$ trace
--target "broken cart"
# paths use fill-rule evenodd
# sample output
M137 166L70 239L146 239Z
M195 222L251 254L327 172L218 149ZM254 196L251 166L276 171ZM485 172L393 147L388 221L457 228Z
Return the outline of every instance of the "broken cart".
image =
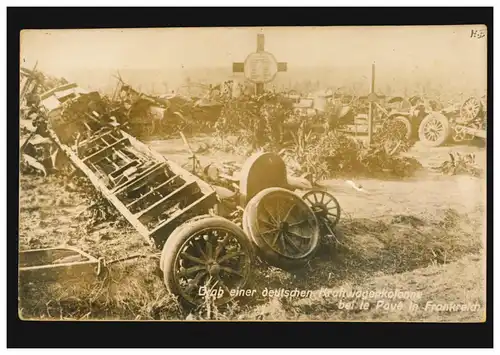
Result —
M106 110L98 93L88 93L70 84L42 94L41 102L47 114L50 137L76 168L82 172L102 194L153 247L162 248L160 266L167 289L194 306L204 301L199 294L200 287L218 287L225 290L225 296L217 299L215 303L222 304L231 299L230 289L244 288L249 279L255 251L268 263L285 268L296 267L310 260L318 246L321 229L320 218L329 219L330 207L324 200L328 193L306 193L304 199L293 192L288 180L284 163L279 156L268 153L258 154L248 160L240 174L238 191L228 197L216 191L221 190L162 156L122 130L116 120ZM213 213L238 195L238 205L245 210L242 228L228 219ZM339 221L334 216L332 225ZM334 208L339 207L335 199Z

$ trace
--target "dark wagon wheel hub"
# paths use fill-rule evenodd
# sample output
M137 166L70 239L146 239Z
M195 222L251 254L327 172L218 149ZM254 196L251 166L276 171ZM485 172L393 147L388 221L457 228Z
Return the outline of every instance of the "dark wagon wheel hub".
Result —
M210 262L208 266L208 271L211 276L216 277L218 276L221 270L221 266L214 261L212 262Z
M316 203L311 206L311 207L314 213L319 216L327 218L328 213L328 209L325 205L317 203Z
M330 233L333 228L338 224L340 217L341 210L338 202L335 197L331 194L325 191L319 190L314 190L306 192L303 197L304 201L309 205L315 214L322 227L326 227L327 231Z
M277 187L265 188L257 194L247 203L242 220L243 228L253 244L261 260L273 266L289 270L296 269L303 266L311 260L319 245L320 227L315 214L303 199L295 193L287 189Z
M313 215L302 205L288 195L284 196L277 193L264 197L260 202L257 209L258 232L269 247L276 252L291 258L301 258L310 253L314 241L312 237L316 222Z
M289 226L288 222L285 221L280 223L280 229L282 233L288 233L288 230Z
M230 298L230 290L243 286L247 281L252 261L248 257L247 252L237 239L229 230L211 228L202 230L190 237L178 251L175 264L174 278L182 297L193 304L200 304L207 295L212 296L216 295L215 304L225 303Z

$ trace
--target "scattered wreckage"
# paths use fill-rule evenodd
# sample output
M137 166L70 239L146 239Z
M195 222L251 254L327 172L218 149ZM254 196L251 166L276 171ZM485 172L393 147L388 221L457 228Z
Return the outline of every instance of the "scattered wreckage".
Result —
M130 123L151 124L154 128L156 123L183 122L200 119L204 100L212 102L205 107L216 108L208 116L217 119L219 106L210 95L211 91L201 88L209 95L166 95L155 97L140 93L121 80L111 100L95 92L89 92L64 81L40 86L41 79L35 70L22 72L25 79L21 94L21 129L27 132L27 137L21 141L21 161L47 175L47 169L56 166L57 156L63 153L73 166L85 175L108 202L116 208L150 245L161 250L160 266L167 289L189 304L198 305L204 302L198 291L202 287L219 287L225 290L224 296L217 299L219 305L232 299L230 290L245 287L249 280L256 255L271 265L285 269L300 268L313 257L323 235L333 235L340 218L339 202L328 192L315 188L305 179L289 176L283 159L278 154L261 152L251 156L242 167L208 165L196 170L196 158L193 153L193 171L188 171L136 139ZM428 101L410 100L407 106L390 110L378 105L385 122L400 123L404 134L418 134L423 142L432 146L441 145L451 134L455 140L468 139L472 136L484 137L486 117L485 103L471 97L461 105L446 109L430 105ZM42 278L63 273L77 276L90 271L97 275L108 264L82 252L63 248L21 252L21 278L40 274ZM342 95L335 118L354 117L351 107L357 104L352 96ZM330 112L325 108L329 94L312 103L324 118ZM273 104L263 105L262 113L272 109ZM280 102L284 106L293 105L293 99ZM43 152L41 159L34 159L39 149ZM397 104L398 98L389 103ZM301 106L300 98L295 104Z
M118 84L111 100L113 105L122 108L122 115L127 117L130 132L135 135L145 135L149 136L182 130L194 125L204 125L209 124L213 125L218 118L223 104L216 100L210 87L203 85L191 85L182 87L174 93L155 96L139 92L126 83L118 76Z
M386 117L385 122L398 122L407 138L417 138L425 145L431 147L436 147L442 145L451 139L455 142L460 142L475 139L473 137L486 138L486 105L484 101L474 97L470 97L461 104L453 104L445 108L438 100L427 99L420 96L414 96L406 100L402 97L397 97L391 98L388 102L389 104L400 103L400 106L388 111L378 105L380 109Z
M73 83L52 89L40 95L40 114L46 117L45 135L93 185L109 203L113 205L150 245L161 250L160 266L167 289L187 303L195 306L205 302L199 294L200 287L217 287L225 290L224 295L216 300L216 304L223 304L232 299L231 289L244 288L250 277L255 255L270 264L285 269L301 267L311 259L318 248L321 234L333 234L340 217L339 202L328 192L316 189L303 179L288 176L284 161L277 154L261 152L250 157L238 171L229 172L212 165L206 167L199 173L194 169L190 172L156 152L124 130L119 120L97 92L86 92ZM49 250L21 252L21 277L37 277L40 272L46 277L50 272L77 275L91 271L96 274L106 265L105 261L96 259L82 252L66 249L56 248ZM242 212L241 226L234 221L238 211ZM307 193L300 195L294 191L306 189ZM76 262L67 262L74 257L81 258ZM67 261L56 264L55 259Z
M454 105L445 109L438 113L434 113L425 118L422 122L419 129L419 135L420 139L430 146L438 146L447 141L450 137L456 142L469 141L475 138L486 139L487 108L485 98L469 97L460 105Z
M425 146L436 147L443 145L451 139L455 142L469 141L476 138L486 139L486 121L487 115L485 98L470 97L461 104L454 104L444 107L439 101L417 95L407 98L397 96L385 99L383 103L375 102L377 114L374 120L374 130L381 129L389 125L396 127L402 138L421 141ZM357 133L367 132L368 121L367 106L365 101L366 97L360 97L347 103L333 105L335 109L329 112L330 126L339 126L351 125L347 131Z

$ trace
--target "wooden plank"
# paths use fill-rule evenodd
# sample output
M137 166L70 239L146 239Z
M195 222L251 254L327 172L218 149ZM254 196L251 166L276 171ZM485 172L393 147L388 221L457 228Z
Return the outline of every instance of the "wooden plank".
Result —
M178 175L174 175L158 186L142 196L136 200L128 204L126 207L129 208L133 207L136 204L140 202L155 192L156 192L171 182L175 179L179 177Z
M70 84L65 84L61 86L56 87L48 91L41 94L40 96L40 100L42 101L57 92L64 91L77 88L79 86L75 83L68 83Z
M74 258L79 258L80 261L93 261L97 262L98 260L92 256L76 248L70 247L53 247L51 248L32 249L20 251L19 256L19 265L20 269L52 264L57 260L61 261L69 257Z
M119 168L111 173L110 176L112 179L116 179L120 175L126 170L132 167L136 166L140 163L138 160L134 160L130 162Z
M89 140L81 141L78 147L80 148L84 148L89 145L94 143L108 135L114 132L112 131L114 130L109 130L96 137Z
M147 179L156 176L160 173L164 171L162 170L168 165L165 163L158 163L153 165L148 169L147 169L133 179L127 182L122 185L116 187L112 192L116 195L122 193L132 187L137 185L138 182L142 182Z
M99 165L102 163L100 162L107 160L107 161L111 161L115 164L117 169L120 167L115 161L111 160L109 156L103 156L105 157L100 157L98 160L94 161L92 161L92 164ZM116 150L113 149L113 152L116 153Z
M112 160L108 157L106 155L105 159L117 169L119 168L119 166L116 162Z
M181 192L191 188L197 184L193 181L189 181L191 182L187 182L169 194L147 208L146 209L135 214L135 216L139 219L145 216L152 217L158 216L163 211L161 211L165 204L172 201L173 198Z
M122 150L114 148L113 147L113 152L120 158L125 162L128 164L129 163L133 161L137 161L134 159L134 160L132 159L128 156L122 152Z
M93 154L82 159L83 162L89 161L91 159L95 159L93 158L104 156L107 151L111 150L115 147L122 144L127 143L128 143L128 138L122 138L116 142L104 148Z
M148 157L152 157L158 161L163 161L167 162L170 169L174 174L179 176L186 181L196 181L201 190L203 194L208 194L216 192L209 184L195 175L183 168L179 165L172 161L168 160L161 154L151 149L151 148L127 133L121 130L123 136L129 138L130 141L133 147L143 154Z
M54 132L49 131L49 133L56 144L68 157L76 167L82 171L92 183L97 190L111 203L115 206L124 217L141 235L150 245L154 244L150 237L149 231L126 207L103 183L79 157L67 146L62 144Z
M72 281L82 281L82 279L88 279L95 278L98 262L93 260L89 261L68 263L45 265L33 267L21 268L19 270L19 283L56 281L65 283L69 283Z
M189 211L194 209L198 205L202 205L209 202L211 198L214 199L214 205L216 201L216 195L215 190L212 194L208 194L195 201L183 209L177 211L168 219L157 226L150 232L152 237L155 233L156 234L169 225L176 223L177 219L178 219L182 216Z

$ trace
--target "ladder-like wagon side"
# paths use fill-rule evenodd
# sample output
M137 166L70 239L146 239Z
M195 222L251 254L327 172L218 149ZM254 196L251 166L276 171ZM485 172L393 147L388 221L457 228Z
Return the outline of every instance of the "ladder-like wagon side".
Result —
M223 202L211 185L156 152L121 129L119 123L120 117L113 117L98 93L88 93L72 83L49 91L41 96L41 102L48 116L48 133L59 149L65 153L75 167L86 175L93 185L135 228L149 243L162 248L160 266L167 289L191 305L199 305L205 302L205 291L216 292L215 304L222 304L236 297L232 290L244 289L249 279L256 249L262 259L274 266L291 269L305 265L317 250L322 225L333 228L338 221L339 206L334 197L323 191L310 191L302 197L294 193L287 177L286 165L277 154L259 152L248 159L240 174L240 202L243 208L242 227L225 218L209 214L210 209Z
M210 185L160 154L151 150L148 146L121 130L114 120L89 108L89 100L84 96L89 95L73 86L66 86L43 95L43 101L53 103L46 106L52 126L49 130L49 134L58 147L65 153L75 167L82 171L95 187L128 221L149 243L161 247L174 229L191 217L207 213L217 202L216 193ZM61 95L65 95L70 98L66 100ZM76 137L83 137L81 141Z

